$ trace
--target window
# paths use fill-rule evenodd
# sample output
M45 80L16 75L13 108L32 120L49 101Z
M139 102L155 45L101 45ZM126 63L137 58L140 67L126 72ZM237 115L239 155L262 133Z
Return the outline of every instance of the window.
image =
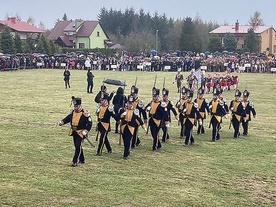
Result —
M85 44L83 43L79 43L79 48L85 48Z
M100 32L98 30L97 32L97 37L101 36L100 35Z

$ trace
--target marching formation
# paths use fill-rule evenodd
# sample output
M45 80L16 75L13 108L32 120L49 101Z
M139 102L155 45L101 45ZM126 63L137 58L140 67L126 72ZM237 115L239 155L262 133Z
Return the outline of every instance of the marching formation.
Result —
M206 131L204 126L207 118L207 114L210 115L209 123L208 127L212 129L210 142L215 142L221 138L220 131L223 117L230 117L230 123L229 128L234 127L233 139L237 139L240 135L240 128L242 128L242 135L247 137L249 121L251 121L251 115L256 118L256 112L252 101L249 101L249 91L246 90L242 92L235 88L234 98L228 106L225 99L222 96L224 89L223 87L214 87L212 93L213 97L210 101L204 98L204 94L211 92L202 86L196 90L190 79L196 80L192 73L187 78L187 87L182 86L183 76L178 72L175 79L177 83L177 90L179 97L175 104L169 99L169 90L164 87L161 90L155 87L156 77L155 75L154 85L152 89L152 99L145 105L138 96L138 90L135 80L135 85L131 86L129 95L125 95L125 85L121 85L114 96L115 92L113 90L110 95L106 91L106 86L102 84L101 89L94 99L97 104L96 116L97 118L96 133L97 131L96 140L98 144L95 156L101 156L105 146L108 153L112 153L112 148L108 138L108 135L111 130L110 122L111 118L115 120L115 133L119 133L119 144L123 143L124 148L123 153L123 158L128 159L132 149L138 147L141 142L138 131L141 128L152 137L152 145L151 149L153 153L162 148L162 144L170 139L169 128L173 116L178 121L179 131L179 138L184 140L183 144L186 147L194 144L195 140L195 136L192 129L196 128L196 134L204 134ZM74 108L64 119L60 120L57 124L59 126L69 123L71 127L69 136L73 136L75 151L71 166L75 167L80 163L85 163L84 154L82 148L82 142L86 139L93 146L92 142L88 139L88 133L92 127L92 121L90 113L82 108L81 103L81 98L77 98L73 96L72 101Z

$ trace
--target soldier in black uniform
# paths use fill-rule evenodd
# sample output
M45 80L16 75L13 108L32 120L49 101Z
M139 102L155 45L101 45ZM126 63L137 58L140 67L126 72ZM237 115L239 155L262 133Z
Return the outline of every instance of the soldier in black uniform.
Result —
M131 92L130 96L131 96L134 98L133 103L133 108L138 110L139 112L139 116L144 118L143 119L144 123L147 124L148 122L147 115L145 109L143 108L144 106L143 101L139 99L138 94L139 89L135 86L133 85L131 88ZM138 123L135 127L134 133L133 136L131 148L135 148L135 147L139 146L140 142L141 142L139 137L138 136L138 130L139 126Z
M118 120L118 119L115 114L113 106L108 104L108 95L103 93L100 99L100 104L96 111L98 120L98 124L97 128L100 134L99 142L97 152L95 155L97 156L101 156L104 145L106 146L108 153L111 153L112 151L107 135L108 135L110 124L110 118L113 117L117 122Z
M134 97L130 95L128 98L128 101L125 108L121 108L119 113L121 121L121 131L124 144L124 153L123 158L126 159L129 155L133 137L136 126L142 126L145 131L147 131L147 130L142 120L139 116L139 110L133 107Z
M178 108L179 118L179 123L181 127L180 132L180 139L183 139L184 135L185 137L184 131L185 133L184 124L184 117L182 111L183 113L183 106L184 104L187 100L187 94L189 91L190 90L184 87L186 86L183 86L181 90L181 99L177 100L176 105L177 110Z
M179 120L179 118L177 114L176 110L174 106L174 103L170 100L168 99L169 91L170 90L168 90L164 88L163 88L162 92L163 96L163 102L165 102L167 106L167 110L169 122L171 122L171 118L170 114L171 110L177 120ZM163 118L162 122L161 126L162 126L163 135L162 138L162 142L165 142L167 138L168 140L170 137L168 133L168 129L165 124L165 120Z
M198 98L197 98L193 101L198 104L198 110L201 116L201 119L198 120L198 123L197 134L203 134L205 133L204 124L204 119L206 119L206 112L210 113L209 112L208 104L209 104L208 100L204 98L204 90L203 88L199 88L198 91Z
M156 89L155 86L152 90L152 100L148 105L147 103L146 110L148 111L149 115L149 125L151 133L153 139L153 143L152 150L154 152L158 149L162 147L160 140L159 142L158 134L160 130L162 120L164 119L166 128L167 127L169 127L169 121L168 116L166 103L162 101L159 100L160 89Z
M213 92L213 99L209 104L208 106L210 111L211 116L209 128L211 124L212 126L212 137L211 141L214 142L220 139L219 128L220 130L220 125L222 121L222 117L226 115L226 110L224 109L224 105L225 103L219 97L221 93L220 90L216 89L214 89Z
M183 123L185 132L184 133L186 137L184 146L189 146L189 141L192 145L194 143L194 139L192 135L193 126L195 125L198 119L201 119L201 116L198 111L198 104L193 102L192 103L193 93L194 92L190 91L188 92L187 93L187 101L184 103L182 112L184 119ZM199 123L202 124L202 122Z
M238 138L240 134L239 130L241 121L242 121L242 117L243 117L245 112L244 111L242 104L240 100L241 92L238 90L236 90L235 93L235 100L231 100L229 108L231 112L232 110L232 116L230 122L230 126L233 125L234 131L234 137L232 138Z
M248 99L250 93L248 92L250 91L245 90L243 93L243 97L242 104L245 111L245 115L242 120L243 134L243 136L247 136L248 134L248 129L249 121L251 121L251 113L252 113L254 118L256 118L256 113L253 102Z
M74 110L73 110L63 119L58 122L57 125L61 126L70 122L71 128L70 132L70 136L73 136L74 143L75 149L75 153L72 162L72 167L76 167L78 162L81 163L85 163L85 160L83 151L82 146L81 146L84 139L86 137L92 126L92 122L89 111L83 109L81 105L81 98L78 98L72 97L72 101L74 105Z

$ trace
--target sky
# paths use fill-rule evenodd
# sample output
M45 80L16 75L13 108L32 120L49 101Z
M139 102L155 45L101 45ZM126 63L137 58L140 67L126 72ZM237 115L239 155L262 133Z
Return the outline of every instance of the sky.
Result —
M12 16L19 16L22 21L27 21L30 17L35 20L35 25L38 26L42 22L45 26L46 29L51 29L54 27L56 20L61 19L65 13L69 19L97 20L97 16L102 8L120 10L123 12L128 8L133 8L136 14L142 8L146 14L148 11L152 17L156 11L160 15L166 14L167 18L182 19L189 17L194 18L198 16L205 22L215 22L221 25L226 23L233 26L238 19L240 25L247 25L250 18L256 11L260 13L265 25L276 27L276 23L275 6L276 0L169 0L90 0L19 0L0 0L1 9L0 10L0 19L2 20Z

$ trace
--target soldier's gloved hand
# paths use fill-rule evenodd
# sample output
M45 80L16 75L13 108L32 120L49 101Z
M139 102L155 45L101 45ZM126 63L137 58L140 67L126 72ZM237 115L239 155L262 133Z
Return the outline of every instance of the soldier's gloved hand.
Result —
M62 122L61 120L57 122L55 126L57 127L58 126L62 126L63 124L63 120Z
M126 116L127 112L126 111L121 114L124 116Z
M194 107L197 108L198 108L198 103L194 103Z
M202 124L202 121L199 121L199 125L202 126L203 122Z
M169 128L169 124L164 125L168 128Z
M146 110L149 111L150 111L151 107L149 105Z
M232 112L234 108L232 107L230 109Z
M183 110L183 112L184 114L187 110L185 107Z
M85 136L87 135L87 130L82 130L82 135Z
M147 132L147 128L144 128L144 131Z
M210 110L212 107L212 105L210 105L209 108Z

